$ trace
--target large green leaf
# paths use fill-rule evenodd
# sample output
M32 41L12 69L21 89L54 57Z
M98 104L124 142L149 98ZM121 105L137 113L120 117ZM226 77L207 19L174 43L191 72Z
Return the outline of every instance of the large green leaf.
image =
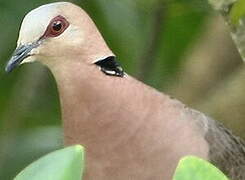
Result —
M17 175L17 177L13 180L81 180L82 176L82 172L84 165L83 160L84 162L84 151L82 146L78 145L74 146L73 146L65 148L61 150L56 151L49 154L36 161L30 165Z
M228 180L228 179L221 171L211 164L206 161L196 157L191 156L187 156L180 160L180 161L175 173L174 180Z

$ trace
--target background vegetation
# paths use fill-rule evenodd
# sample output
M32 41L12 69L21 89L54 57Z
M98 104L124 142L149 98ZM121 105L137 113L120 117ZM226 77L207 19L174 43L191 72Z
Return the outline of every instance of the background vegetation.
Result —
M245 70L240 57L230 37L228 30L222 18L214 12L205 0L122 0L118 1L110 0L73 0L73 2L83 7L92 17L111 48L117 55L122 65L127 72L148 84L177 98L192 107L204 112L214 118L223 122L237 134L244 137L245 123L244 119L245 113L244 109L245 105L245 86L243 82L245 75ZM4 73L4 67L12 52L15 48L19 27L24 14L40 5L55 1L47 0L24 0L20 1L12 0L5 1L0 0L0 22L1 26L0 35L0 179L6 180L11 179L24 167L38 157L62 146L62 134L59 103L56 85L50 72L44 67L37 63L25 65L10 74Z

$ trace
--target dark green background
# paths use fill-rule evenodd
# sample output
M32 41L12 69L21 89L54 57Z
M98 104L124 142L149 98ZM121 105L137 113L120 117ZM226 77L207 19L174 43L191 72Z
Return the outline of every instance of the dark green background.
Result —
M213 25L210 21L218 24L225 30L225 26L205 1L201 0L117 0L74 0L73 2L84 8L94 20L109 45L118 57L126 72L154 87L180 99L185 103L200 110L225 123L240 135L245 136L242 124L245 116L243 109L245 102L242 95L237 97L238 92L229 87L238 87L242 84L239 80L242 69L242 63L228 34L222 31L212 34ZM62 146L62 135L59 103L56 85L50 72L44 67L37 63L24 65L9 74L4 73L4 67L7 61L15 47L21 20L26 13L40 5L55 1L41 0L24 0L20 1L14 0L0 0L0 180L6 180L11 179L25 166L38 157ZM228 39L226 43L218 43L214 39L222 34ZM209 54L208 46L219 47L215 55ZM200 51L200 55L192 55ZM208 56L216 57L208 60ZM203 44L208 44L206 49ZM236 84L232 83L235 78Z

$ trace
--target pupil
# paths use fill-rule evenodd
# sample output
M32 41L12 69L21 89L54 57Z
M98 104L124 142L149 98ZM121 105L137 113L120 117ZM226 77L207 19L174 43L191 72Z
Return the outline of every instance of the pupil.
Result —
M58 31L60 31L62 27L62 23L59 21L55 22L54 22L53 26L53 30Z

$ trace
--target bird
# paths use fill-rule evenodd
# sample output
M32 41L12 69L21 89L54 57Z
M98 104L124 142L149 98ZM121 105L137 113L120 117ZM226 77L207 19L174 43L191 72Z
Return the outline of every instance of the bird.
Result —
M86 150L86 160L84 180L150 180L169 180L173 178L174 172L179 161L182 157L190 155L196 156L211 162L225 173L231 180L245 180L245 142L220 123L200 112L188 107L181 102L147 85L126 73L120 64L118 58L108 46L92 19L81 7L69 2L57 2L43 5L29 12L23 19L20 30L16 49L5 67L6 72L10 72L21 64L38 61L48 68L54 76L58 89L61 105L62 121L64 132L64 145L82 144Z

